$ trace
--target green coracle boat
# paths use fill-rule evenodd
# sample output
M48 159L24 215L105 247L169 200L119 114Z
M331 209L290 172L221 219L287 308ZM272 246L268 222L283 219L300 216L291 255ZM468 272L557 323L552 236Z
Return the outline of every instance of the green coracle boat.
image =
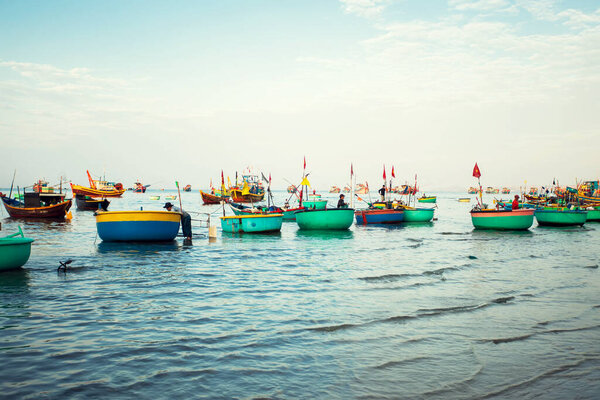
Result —
M327 204L327 200L321 200L321 195L309 195L309 199L307 200L302 201L302 207L304 207L308 209L312 209L321 210L326 209Z
M563 208L545 208L542 210L535 210L535 218L540 226L575 226L577 225L582 226L586 221L588 213L587 211L575 210L571 210Z
M277 232L281 230L283 219L283 214L258 214L254 215L243 215L227 216L221 217L221 227L224 232L235 233L260 233Z
M328 209L316 210L310 209L296 212L296 221L298 224L300 229L307 230L346 230L353 224L354 216L354 208L330 208Z
M534 215L534 209L522 209L510 211L504 210L484 209L482 210L475 210L471 211L472 222L474 227L477 229L504 230L527 230L533 225Z
M31 244L35 240L25 237L20 227L19 228L19 232L0 239L0 271L15 269L24 265L29 260L31 249Z
M600 207L596 206L598 207L590 207L583 209L588 212L586 222L600 222Z
M404 210L404 222L428 222L432 221L434 214L434 209L430 208L419 208L406 207Z
M429 196L427 197L422 197L418 199L418 202L423 203L436 203L437 199L437 197L435 196Z

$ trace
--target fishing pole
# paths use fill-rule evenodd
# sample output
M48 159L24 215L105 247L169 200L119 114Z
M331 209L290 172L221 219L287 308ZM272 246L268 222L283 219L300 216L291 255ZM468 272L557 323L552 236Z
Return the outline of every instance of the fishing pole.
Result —
M16 170L15 168L13 175L13 177L10 190L9 195L9 200L12 194L13 187L16 174Z

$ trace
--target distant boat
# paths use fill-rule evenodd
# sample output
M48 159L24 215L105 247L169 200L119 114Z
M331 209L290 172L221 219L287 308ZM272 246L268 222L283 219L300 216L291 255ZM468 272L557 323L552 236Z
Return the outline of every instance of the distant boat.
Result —
M31 243L35 241L33 239L25 237L20 227L19 228L19 232L0 238L0 271L9 270L19 268L27 262L30 256L31 250Z
M190 192L192 188L193 187L189 184L187 185L183 188L183 191L188 192Z
M78 185L70 184L73 194L78 194L85 195L93 197L119 197L126 191L121 183L115 183L102 180L94 180L90 175L89 171L86 171L88 176L90 187L86 187Z
M297 189L297 187L293 185L291 185L287 187L287 192L290 193L296 193Z
M160 200L160 197L162 196L158 195L152 195L154 196L150 196L150 200Z
M467 192L469 194L477 194L479 190L478 189L474 187L470 187Z
M222 230L225 232L234 233L260 233L277 232L281 230L283 218L283 214L254 214L252 215L240 215L220 217Z
M351 189L349 186L345 186L343 189L343 192L346 193L350 193Z
M352 225L354 218L354 209L350 208L329 208L327 209L308 209L296 212L296 221L300 229L305 230L346 230Z
M64 218L72 203L71 199L65 200L65 193L47 193L25 192L23 202L3 196L1 198L8 213L11 218Z
M177 195L168 195L164 197L166 201L167 200L175 200L177 199Z
M368 182L364 184L360 183L356 185L356 188L355 193L358 194L368 194L369 192Z
M257 203L264 200L265 190L258 176L249 171L244 175L242 177L242 185L229 188L230 196L234 202L241 203Z
M470 202L471 200L471 198L459 198L458 201L461 202Z
M95 211L99 209L106 211L110 203L107 199L95 199L91 197L77 194L75 196L76 206L78 210L91 210Z
M491 187L487 187L485 191L486 194L497 194L499 193L499 189Z
M329 190L329 193L340 193L341 191L342 190L338 187L334 185L335 186L331 186Z
M417 200L419 201L417 202L426 203L436 203L437 199L437 197L435 196L423 196Z
M485 209L481 210L472 210L471 214L473 226L477 229L498 230L527 230L533 225L534 215L534 210L532 209L504 210Z
M147 211L137 210L135 211L103 211L96 213L96 226L99 237L104 241L171 241L175 239L179 230L181 217L180 213L165 211Z
M132 190L135 193L145 193L147 189L150 185L143 185L143 184L139 182L135 182L133 187Z
M510 188L504 187L501 192L503 194L510 194L511 191Z

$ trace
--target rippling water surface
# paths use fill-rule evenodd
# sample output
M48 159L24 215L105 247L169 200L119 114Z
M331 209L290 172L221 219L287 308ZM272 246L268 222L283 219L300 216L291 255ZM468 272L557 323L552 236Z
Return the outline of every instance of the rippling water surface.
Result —
M215 242L208 241L207 230L194 221L194 244L184 245L181 237L171 244L105 244L97 238L93 213L74 210L72 222L14 222L2 211L2 235L14 232L20 223L27 235L36 239L30 260L21 271L0 273L0 396L12 398L86 398L102 396L120 398L420 398L598 398L600 391L600 224L587 223L584 228L533 228L526 233L474 232L468 213L471 205L455 201L464 194L439 195L437 221L430 224L354 227L345 232L300 232L295 223L285 223L280 235L220 235ZM159 209L162 203L148 199L152 193L127 195L112 202L110 209ZM218 223L218 206L204 207L197 191L183 194L184 208L196 212L215 212L213 222ZM59 260L74 259L70 272L58 273ZM275 194L281 203L287 194Z

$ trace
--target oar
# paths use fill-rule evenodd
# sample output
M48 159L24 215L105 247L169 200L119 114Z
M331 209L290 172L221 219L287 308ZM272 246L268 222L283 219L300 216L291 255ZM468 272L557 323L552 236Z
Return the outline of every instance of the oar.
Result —
M359 198L358 194L354 194L357 199L363 202L369 206L371 206L371 203L368 202L364 200L360 197Z

